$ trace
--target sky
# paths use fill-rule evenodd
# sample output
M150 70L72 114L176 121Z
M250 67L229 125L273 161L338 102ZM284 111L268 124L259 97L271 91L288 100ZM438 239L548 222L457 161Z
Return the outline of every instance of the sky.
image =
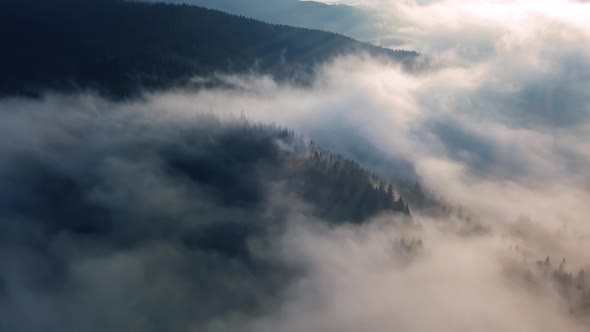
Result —
M463 38L468 35L478 34L486 37L487 42L491 42L505 33L508 26L511 33L519 32L523 34L531 31L530 26L541 20L551 20L582 28L587 30L590 24L587 19L590 9L590 5L587 1L549 0L532 1L524 0L434 0L430 1L396 0L338 0L334 1L321 1L330 4L346 4L374 9L375 24L378 25L382 34L390 34L377 37L376 41L388 46L413 49L430 53L441 51L440 46L447 45L449 41L434 43L432 39L437 37L450 38L449 33L453 35L460 34L464 37L454 42L461 43L472 42L479 43L484 41L480 38L476 40ZM479 45L468 45L473 48Z
M146 94L141 100L109 101L93 93L73 95L48 94L39 99L9 98L0 100L0 130L6 137L0 143L0 197L20 193L30 208L46 211L18 180L34 175L63 187L56 173L81 174L97 185L81 193L110 207L126 225L102 240L43 234L35 222L44 217L26 213L10 215L21 226L9 229L18 246L6 241L0 265L0 312L10 312L0 319L0 331L105 331L122 327L152 331L175 329L191 331L410 331L588 331L588 312L577 313L577 295L561 293L550 281L536 274L536 261L549 256L554 267L566 257L566 271L590 270L590 224L590 175L590 62L590 5L582 1L542 1L435 1L419 4L413 1L378 1L357 3L381 8L393 36L405 47L422 51L425 69L413 72L362 54L342 57L318 69L316 82L309 87L293 86L259 76L221 76L232 88L209 88L198 91L178 90ZM244 114L250 122L275 123L292 129L332 151L351 157L386 176L417 179L429 193L472 214L479 229L454 215L439 218L415 210L411 227L390 216L377 216L364 225L327 226L299 209L288 210L285 229L248 242L247 250L253 257L296 273L270 275L246 268L242 261L191 251L181 245L183 232L193 231L204 220L271 220L275 208L302 204L269 188L272 199L265 208L225 210L207 200L206 189L190 187L163 167L170 156L206 136L212 143L224 131L201 119L212 113L224 120ZM260 311L249 311L246 304L221 313L216 309L244 299L254 298L265 304ZM425 249L416 253L398 245L401 238L421 238ZM206 150L197 149L196 156L210 156ZM279 288L271 297L266 288Z

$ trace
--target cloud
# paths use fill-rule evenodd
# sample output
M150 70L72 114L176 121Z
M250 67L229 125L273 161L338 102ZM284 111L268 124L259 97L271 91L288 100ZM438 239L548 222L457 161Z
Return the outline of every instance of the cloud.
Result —
M280 161L280 151L271 132L246 130L234 120L226 123L207 115L165 115L154 108L111 102L88 96L61 96L38 100L5 100L1 107L2 129L11 144L2 144L0 172L0 218L2 262L0 266L0 307L3 312L0 330L13 331L104 331L114 329L156 331L169 328L180 329L197 328L204 321L231 311L262 306L289 279L271 261L257 258L256 253L248 249L249 241L264 241L267 224L285 219L278 200L271 204L270 174L264 172Z
M289 290L289 301L272 315L255 321L252 331L299 331L303 330L344 331L399 329L410 331L427 331L438 330L469 331L475 329L483 331L549 331L558 328L581 332L584 328L563 313L558 295L549 288L531 291L522 286L518 278L507 271L511 266L520 265L497 238L483 238L469 239L441 234L430 226L420 232L426 243L432 244L425 251L408 260L395 254L394 235L400 235L400 229L385 225L371 228L330 230L302 227L292 230L284 240L291 256L296 256L309 273Z
M587 5L561 2L564 12L551 10L559 2L515 2L513 7L494 3L439 1L428 4L409 2L392 5L404 19L395 27L406 42L428 52L436 66L416 74L363 55L343 57L320 69L316 83L307 88L280 84L267 77L221 76L231 87L168 91L125 102L108 101L94 95L48 95L39 100L9 99L0 100L0 181L0 313L0 330L21 331L193 330L198 331L356 331L360 330L451 331L586 331L588 312L579 312L579 292L563 289L536 267L536 260L550 256L554 269L565 256L565 269L575 275L580 268L587 268L589 199L590 133L589 67L590 37L586 23L580 19ZM242 111L251 122L275 123L291 128L331 150L357 160L388 179L420 181L429 193L473 216L468 221L454 213L443 216L416 209L410 226L390 216L379 216L363 225L328 225L309 213L305 205L272 179L271 170L288 144L278 144L275 136L246 135L236 121ZM425 245L420 251L411 239L421 239ZM402 236L414 249L400 245Z

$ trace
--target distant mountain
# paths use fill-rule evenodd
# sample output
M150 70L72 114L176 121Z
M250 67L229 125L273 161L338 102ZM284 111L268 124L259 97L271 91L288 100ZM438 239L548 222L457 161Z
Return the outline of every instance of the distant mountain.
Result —
M160 2L195 5L223 11L234 14L253 18L276 24L284 24L292 26L323 30L341 34L365 41L373 40L384 34L378 23L378 15L368 8L343 5L329 5L324 3L313 1L287 0L250 0L246 1L240 0L137 0L137 1Z
M291 80L301 83L309 82L315 66L339 55L356 52L362 52L410 64L417 53L391 50L356 41L350 38L326 32L270 24L195 6L114 1L90 1L57 0L52 2L25 0L20 1L8 0L0 5L0 32L4 51L0 53L0 95L36 95L47 89L65 91L80 89L93 89L110 96L125 97L146 90L165 88L186 84L196 76L206 76L215 73L258 73L269 74L280 80Z

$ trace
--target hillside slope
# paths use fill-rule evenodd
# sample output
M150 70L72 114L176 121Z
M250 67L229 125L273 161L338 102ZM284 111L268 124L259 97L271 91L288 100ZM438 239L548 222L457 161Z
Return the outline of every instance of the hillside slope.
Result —
M265 0L250 0L246 1L238 0L135 0L137 1L175 3L195 5L207 8L219 10L233 14L262 20L266 22L322 30L346 35L364 41L374 40L387 33L383 30L383 23L375 12L365 7L356 7L347 5L335 4L330 5L316 1L282 0L269 1Z
M366 221L368 217L389 212L384 219L409 225L406 206L398 196L384 190L385 184L375 187L376 178L355 163L321 152L314 145L285 129L266 125L252 125L242 119L222 120L205 115L167 116L158 111L132 107L125 110L115 106L121 103L93 101L91 108L79 107L76 100L68 99L67 103L44 104L37 100L26 100L12 112L0 112L0 128L11 144L0 144L0 229L0 307L3 313L0 331L50 331L213 331L205 327L212 320L234 313L255 314L275 305L299 272L270 256L275 245L290 226L312 224L320 228ZM28 303L44 303L36 312L50 312L34 318ZM185 285L178 293L168 286Z
M129 96L148 89L166 88L186 84L191 78L221 72L241 73L254 72L273 75L276 79L308 82L312 78L313 67L336 56L353 52L363 52L409 63L417 53L390 50L359 42L347 37L325 32L269 24L195 6L122 2L118 1L80 1L62 0L49 2L25 1L5 1L0 7L0 34L6 51L0 55L0 95L35 95L47 89L63 91L79 89L93 89L110 96Z

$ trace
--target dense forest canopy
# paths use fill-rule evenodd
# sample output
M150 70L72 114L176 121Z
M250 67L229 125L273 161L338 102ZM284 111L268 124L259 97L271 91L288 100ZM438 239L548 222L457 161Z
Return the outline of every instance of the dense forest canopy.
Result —
M354 6L339 4L329 4L313 1L287 0L250 0L246 1L240 0L136 0L138 1L197 5L207 8L215 9L237 15L258 19L266 22L327 31L346 35L364 41L378 39L385 31L384 26L387 26L380 19L376 12L363 6Z
M196 76L207 76L217 73L250 73L269 74L279 79L302 83L312 80L314 67L339 55L360 52L408 63L417 55L413 52L395 51L359 42L347 37L326 32L269 24L212 10L186 5L154 4L119 1L81 1L62 0L57 2L35 1L11 1L0 3L0 29L5 51L0 56L0 95L16 94L35 95L46 89L64 91L79 89L93 89L105 94L119 97L136 94L140 91L174 87L187 84Z
M7 159L0 162L0 256L4 260L18 259L9 267L0 263L0 290L11 285L0 294L0 309L11 317L0 320L0 330L27 331L37 325L26 321L21 295L11 292L19 287L32 288L34 294L48 293L47 302L56 305L61 296L76 304L72 311L80 315L96 305L85 302L100 295L112 307L113 296L126 317L113 317L110 307L103 310L107 315L104 321L95 321L100 315L72 324L80 328L95 326L97 330L126 323L156 332L158 323L183 329L196 322L200 324L215 315L225 315L237 310L254 313L266 309L298 273L264 254L276 235L292 226L291 215L303 214L319 225L355 225L382 214L398 218L401 224L410 224L408 204L384 182L352 161L322 152L316 145L291 131L274 125L250 124L244 118L224 120L208 115L191 117L191 121L165 120L159 115L134 112L123 114L106 108L96 112L69 111L57 108L46 112L23 112L19 116L32 116L54 131L29 132L29 137L40 138L39 149L27 139L16 139L11 148L0 147ZM126 281L125 272L114 267L116 281L122 288L94 284L84 265L102 257L116 256L142 260L143 253L157 272L146 290L139 293ZM158 291L169 282L188 284L181 297L169 298ZM52 316L37 321L51 331L61 328L61 318ZM104 267L93 276L104 281L111 269ZM67 293L88 294L76 299ZM173 324L168 320L173 311L177 317ZM22 276L18 282L8 271ZM166 280L169 272L174 280Z

